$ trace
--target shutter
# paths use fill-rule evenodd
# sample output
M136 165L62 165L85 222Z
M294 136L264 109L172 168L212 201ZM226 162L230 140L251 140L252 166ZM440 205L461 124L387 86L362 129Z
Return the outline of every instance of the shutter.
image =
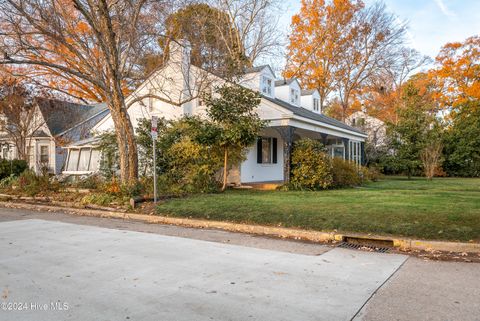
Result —
M257 141L257 163L260 164L262 163L262 138L258 138Z
M272 162L273 164L277 164L277 138L272 138Z

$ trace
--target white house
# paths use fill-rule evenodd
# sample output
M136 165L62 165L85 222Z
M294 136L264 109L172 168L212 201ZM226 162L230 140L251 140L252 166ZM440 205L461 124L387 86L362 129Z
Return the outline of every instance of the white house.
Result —
M386 126L385 122L379 119L368 114L364 111L357 111L352 114L346 118L346 123L363 131L368 135L367 139L369 144L373 147L377 148L386 145Z
M63 146L88 136L92 127L101 119L105 117L108 111L105 104L89 105L84 105L52 99L36 97L34 101L33 109L28 125L32 132L25 135L29 167L37 173L44 169L53 174L60 174L67 154ZM2 127L0 130L0 142L1 150L0 157L6 159L14 159L18 158L17 145L14 138L19 136L11 133L16 133L15 124L10 123L7 117L3 116Z
M289 179L290 167L290 154L293 142L303 137L307 137L320 140L328 149L332 157L341 157L361 163L363 147L367 135L358 129L324 115L319 108L319 96L317 91L303 91L299 82L295 79L286 79L278 80L270 67L266 65L247 70L239 84L260 92L262 96L257 112L261 119L268 121L268 127L263 130L256 143L248 151L246 160L237 168L232 169L229 173L230 182L240 184L267 182L282 182ZM140 119L156 116L172 119L187 115L205 115L205 107L198 93L212 88L215 84L222 84L223 80L195 66L189 64L189 47L172 42L171 54L168 63L161 69L155 72L126 99L126 104L131 105L127 111L135 128ZM98 132L113 130L113 120L109 114L92 129ZM70 154L81 152L82 146L76 144L69 146ZM74 167L68 161L66 167L69 174L75 174ZM153 94L162 99L140 98L145 94ZM90 149L95 146L90 142L86 148ZM77 155L71 158L78 162Z

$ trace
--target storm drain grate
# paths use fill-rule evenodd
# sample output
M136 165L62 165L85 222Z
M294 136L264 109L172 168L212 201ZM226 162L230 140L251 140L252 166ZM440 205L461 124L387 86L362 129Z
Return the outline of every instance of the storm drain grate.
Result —
M342 248L360 250L365 250L375 252L383 253L387 253L391 248L387 247L380 247L372 245L366 244L352 243L346 242L342 242L336 247Z

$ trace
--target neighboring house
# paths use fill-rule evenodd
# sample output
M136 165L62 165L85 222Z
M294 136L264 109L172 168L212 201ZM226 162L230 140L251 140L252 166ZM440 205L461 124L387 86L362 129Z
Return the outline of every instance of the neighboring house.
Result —
M262 96L257 112L260 118L268 121L268 127L263 130L254 145L248 151L246 160L237 168L230 169L229 181L236 184L289 181L290 171L290 154L293 142L304 137L320 140L328 149L331 156L353 160L359 164L363 162L363 147L367 135L361 130L324 115L319 108L319 96L317 90L303 91L297 79L277 80L273 71L268 65L249 69L242 78L241 85L260 92ZM171 54L166 66L155 72L126 99L130 119L136 128L140 119L156 116L171 120L186 115L196 115L205 116L206 107L201 99L197 98L199 92L208 91L225 81L199 68L189 64L189 48L172 42ZM67 163L68 174L75 174L75 167L81 154L91 153L95 148L95 141L87 141L68 146L73 164ZM108 115L92 129L97 132L110 131L114 129L112 117ZM147 94L155 94L163 99L140 98ZM78 168L78 175L90 172L84 168Z
M53 174L61 174L67 153L61 146L77 141L86 137L90 134L92 127L101 119L105 117L108 112L105 104L89 105L84 105L52 99L42 98L35 98L34 105L34 116L29 126L33 132L29 134L26 142L29 167L39 174L44 169ZM1 127L0 132L0 142L1 150L0 157L8 159L14 159L18 158L18 151L11 134ZM12 126L5 117L3 119L4 126Z
M386 145L386 127L385 122L379 119L369 115L364 111L357 111L352 114L346 118L346 123L361 130L366 133L368 136L367 142L373 147L378 148Z

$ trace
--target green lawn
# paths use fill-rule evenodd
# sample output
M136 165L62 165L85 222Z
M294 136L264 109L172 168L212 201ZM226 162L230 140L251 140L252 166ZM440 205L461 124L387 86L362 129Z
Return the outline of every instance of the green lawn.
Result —
M410 180L398 177L388 178L379 182L372 183L360 188L312 192L256 191L234 190L222 194L200 195L166 201L158 206L158 213L174 217L186 217L301 228L325 231L337 230L343 232L355 232L414 237L418 238L466 241L480 241L480 179L440 178L429 181L419 178Z

